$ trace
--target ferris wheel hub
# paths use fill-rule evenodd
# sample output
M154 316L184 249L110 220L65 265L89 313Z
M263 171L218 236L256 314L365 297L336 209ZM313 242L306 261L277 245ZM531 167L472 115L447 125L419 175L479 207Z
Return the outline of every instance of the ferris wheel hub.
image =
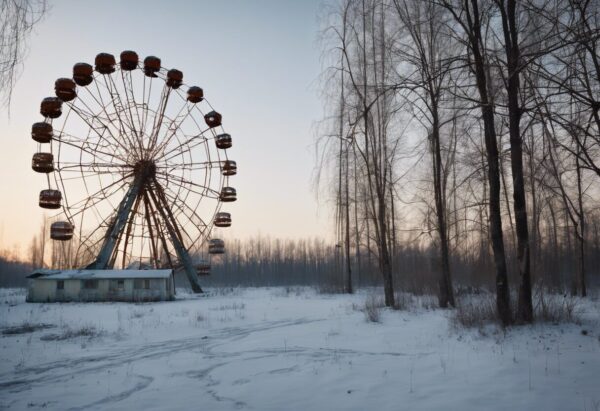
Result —
M156 174L156 163L152 160L140 160L135 163L134 168L134 173L136 177L147 179L150 178L154 178Z

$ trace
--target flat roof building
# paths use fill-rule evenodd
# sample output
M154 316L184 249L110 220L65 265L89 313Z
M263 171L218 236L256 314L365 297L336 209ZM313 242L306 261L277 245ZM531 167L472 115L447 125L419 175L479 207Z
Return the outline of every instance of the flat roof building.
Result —
M136 302L174 300L175 291L173 273L172 269L150 270L97 270L91 269L59 270L38 269L27 277L29 279L27 301L32 302L108 301L127 301Z

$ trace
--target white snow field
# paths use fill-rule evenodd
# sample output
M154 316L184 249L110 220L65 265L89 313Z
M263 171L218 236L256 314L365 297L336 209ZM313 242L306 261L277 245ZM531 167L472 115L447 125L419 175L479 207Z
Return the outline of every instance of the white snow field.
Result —
M560 410L600 410L600 318L598 301L580 302L582 324L540 325L513 328L505 332L491 326L482 330L457 330L449 324L449 311L421 308L410 311L383 310L380 323L367 322L364 313L355 308L367 299L367 290L354 295L321 295L309 288L214 289L201 297L179 293L177 301L145 304L107 303L27 304L24 290L0 290L0 409L93 410Z

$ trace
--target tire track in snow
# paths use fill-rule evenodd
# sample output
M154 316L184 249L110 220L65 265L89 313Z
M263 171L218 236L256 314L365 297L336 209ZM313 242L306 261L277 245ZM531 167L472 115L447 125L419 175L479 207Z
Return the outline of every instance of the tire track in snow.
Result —
M67 411L79 411L87 409L96 406L102 406L107 404L121 401L127 398L133 394L144 389L150 385L155 379L152 377L140 375L134 375L141 380L132 388L121 392L117 394L108 396L96 401L83 406L77 407L68 408Z
M212 357L210 352L214 347L243 338L251 334L291 326L307 324L323 320L314 320L300 319L291 321L276 321L249 327L229 327L213 331L208 339L196 336L179 339L149 343L142 346L123 346L115 351L103 354L55 361L36 366L24 368L0 375L0 392L8 389L11 393L29 389L37 383L69 381L75 375L99 371L146 359L158 358L182 352L198 349L203 350L206 358ZM50 372L52 373L50 377L46 376Z
M398 352L375 352L333 348L292 346L284 348L271 348L222 352L214 352L219 346L234 343L252 334L270 331L287 327L300 326L325 320L321 319L297 319L261 323L245 327L228 327L211 331L208 338L198 336L148 343L141 346L125 345L109 352L80 358L59 360L21 369L9 374L0 375L0 393L17 393L50 383L71 382L74 375L87 375L149 359L154 359L175 355L182 352L193 352L199 350L202 357L207 360L226 360L213 363L202 369L170 374L175 377L181 375L201 381L211 380L205 387L206 392L216 401L230 401L235 408L246 408L246 403L219 394L217 387L221 381L211 379L210 375L216 369L238 362L253 361L283 355L303 356L312 359L328 358L334 355L385 356L393 357L415 355ZM109 395L84 406L69 408L73 411L117 403L147 388L154 380L153 376L135 375L139 380L134 386L116 394ZM434 353L416 353L418 357ZM285 370L274 370L281 373Z

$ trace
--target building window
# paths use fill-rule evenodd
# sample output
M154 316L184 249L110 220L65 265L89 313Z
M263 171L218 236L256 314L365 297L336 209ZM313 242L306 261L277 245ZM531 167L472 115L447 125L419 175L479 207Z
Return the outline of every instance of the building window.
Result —
M148 279L135 279L134 282L134 288L137 289L150 289L150 280Z
M98 280L83 280L83 289L97 289L98 287Z
M109 291L114 291L112 292L119 291L123 291L124 289L124 280L122 279L111 279L109 283Z
M64 290L64 280L58 280L56 284L56 289L59 290Z

